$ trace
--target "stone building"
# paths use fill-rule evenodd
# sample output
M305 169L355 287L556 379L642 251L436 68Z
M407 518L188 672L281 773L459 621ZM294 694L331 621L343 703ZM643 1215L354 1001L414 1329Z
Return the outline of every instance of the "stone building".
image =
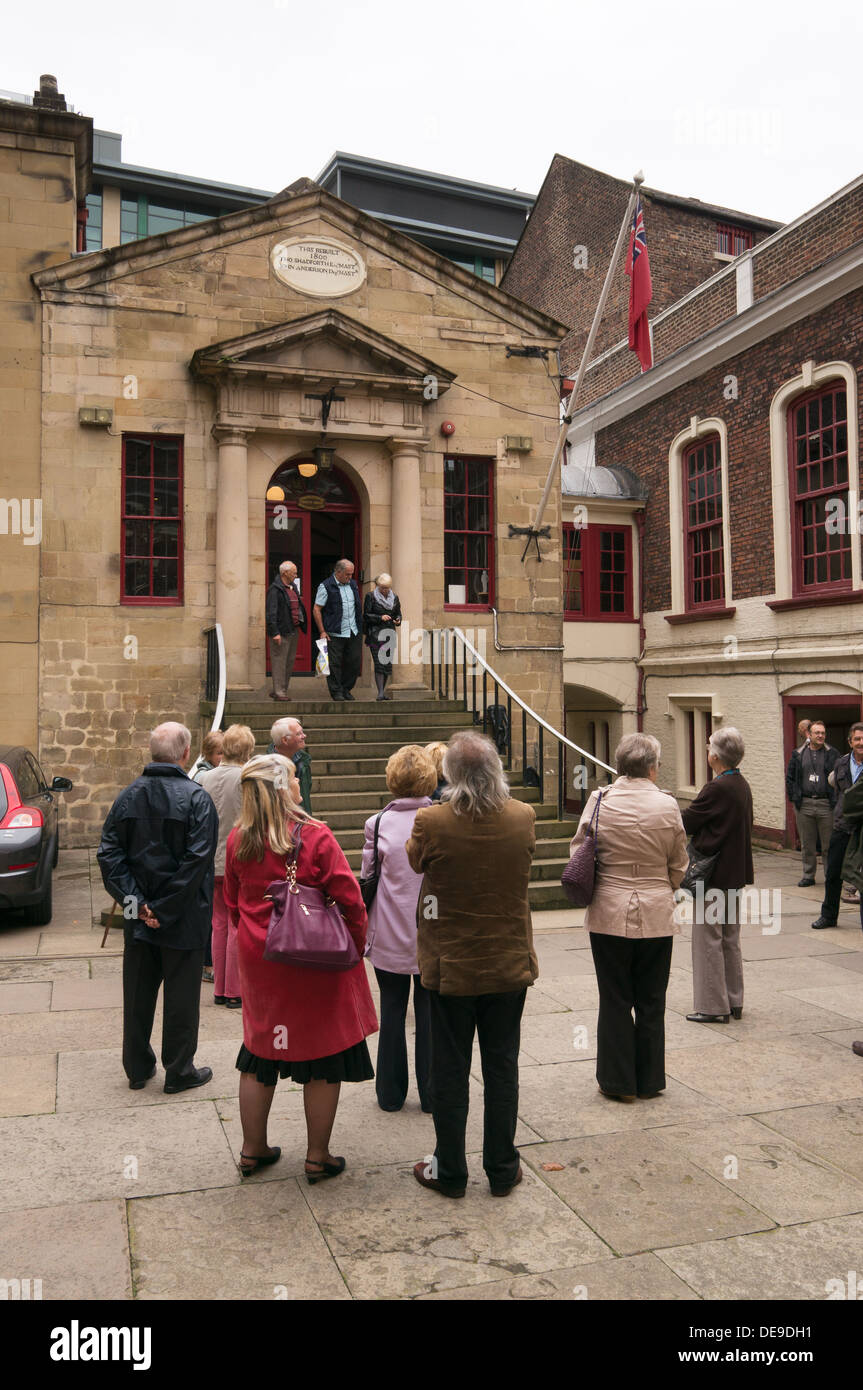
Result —
M26 407L14 434L28 467L4 479L9 498L26 486L42 502L42 543L23 553L22 537L0 536L4 591L18 573L27 660L8 708L11 737L35 743L47 769L69 775L77 786L66 797L64 845L91 843L116 789L139 772L152 723L171 714L199 730L206 628L219 621L226 639L230 688L263 691L267 669L263 596L281 558L295 559L306 599L339 556L350 555L366 587L382 568L392 571L411 632L455 624L474 629L501 675L555 728L562 722L560 553L521 560L523 542L509 537L509 523L525 525L536 511L557 430L556 390L541 359L508 355L507 349L542 348L553 355L566 329L546 315L304 179L257 206L90 254L74 255L76 211L88 191L90 123L82 117L1 103L0 152L10 233L6 244L17 296L4 310L28 335ZM407 626L393 685L421 687L427 675ZM308 641L296 666L312 697L320 692ZM557 489L547 519L560 525ZM13 663L15 627L5 633ZM492 650L495 621L502 651Z

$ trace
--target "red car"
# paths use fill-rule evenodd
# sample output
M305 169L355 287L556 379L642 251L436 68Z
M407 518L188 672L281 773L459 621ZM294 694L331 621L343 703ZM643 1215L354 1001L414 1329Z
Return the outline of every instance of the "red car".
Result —
M52 874L58 860L59 844L56 792L71 790L73 783L66 777L55 777L49 787L38 761L25 747L0 747L0 911L24 908L26 921L36 926L49 923L52 915Z

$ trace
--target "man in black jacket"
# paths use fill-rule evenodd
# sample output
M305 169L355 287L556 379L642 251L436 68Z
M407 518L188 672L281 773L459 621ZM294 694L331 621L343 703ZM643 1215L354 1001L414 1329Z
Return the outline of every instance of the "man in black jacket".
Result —
M852 829L844 818L842 806L845 792L855 784L863 771L863 722L857 722L851 726L849 733L850 752L838 758L829 777L837 799L833 828L825 861L825 894L819 917L810 925L815 929L837 927L842 883L842 868Z
M786 773L786 792L794 808L802 850L803 876L797 886L810 886L814 885L817 863L816 845L819 837L826 873L827 847L833 825L833 810L836 800L836 791L827 781L839 756L838 751L826 743L826 728L822 721L816 719L810 724L808 744L792 752Z
M191 731L174 721L159 725L150 736L150 761L141 775L117 797L106 819L97 856L106 890L123 909L125 920L123 974L124 1022L123 1063L131 1089L141 1089L156 1073L156 1059L150 1041L159 986L164 981L164 1008L161 1055L165 1071L165 1092L172 1094L205 1084L212 1078L211 1068L195 1068L194 1060L198 1039L200 991L205 948L211 928L214 881L214 857L218 839L218 816L210 795L184 773L191 753Z
M295 661L299 632L307 629L307 615L296 587L297 569L293 562L287 561L280 565L279 574L268 589L266 597L266 633L270 640L270 655L273 686L271 698L281 700L288 699L289 685Z

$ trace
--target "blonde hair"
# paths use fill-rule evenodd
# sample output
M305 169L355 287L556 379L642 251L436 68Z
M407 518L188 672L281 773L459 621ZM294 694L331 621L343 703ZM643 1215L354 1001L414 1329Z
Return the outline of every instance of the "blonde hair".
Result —
M255 738L253 731L247 726L236 724L232 724L224 733L222 748L224 762L235 764L243 764L254 754Z
M277 754L255 756L247 762L241 775L242 804L237 823L236 859L241 862L253 859L261 862L268 847L278 856L292 853L295 843L292 828L306 823L317 824L290 795L290 779L296 775L292 761Z
M435 766L438 780L440 781L443 777L443 759L447 750L447 744L440 741L433 741L425 746L424 750L431 758Z
M437 785L437 773L432 759L419 744L404 746L391 755L386 766L386 780L388 789L397 797L421 797L430 795Z

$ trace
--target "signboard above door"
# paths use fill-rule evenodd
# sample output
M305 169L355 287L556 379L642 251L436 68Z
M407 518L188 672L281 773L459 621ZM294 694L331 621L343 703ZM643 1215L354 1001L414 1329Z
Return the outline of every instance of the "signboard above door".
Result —
M360 254L347 245L325 237L305 237L279 242L271 249L271 262L275 274L286 285L305 294L320 297L339 297L355 291L363 285L366 277L366 265Z

